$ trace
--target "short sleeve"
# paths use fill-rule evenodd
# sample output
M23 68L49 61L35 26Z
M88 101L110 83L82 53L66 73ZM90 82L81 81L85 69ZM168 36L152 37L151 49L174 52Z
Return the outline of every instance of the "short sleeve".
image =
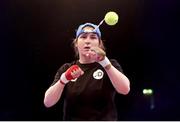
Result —
M110 61L113 66L118 70L123 73L123 70L121 66L116 59L111 59Z
M71 64L67 63L63 65L59 68L54 77L53 84L52 82L51 86L55 84L60 78L61 74L65 72L70 66L70 65Z

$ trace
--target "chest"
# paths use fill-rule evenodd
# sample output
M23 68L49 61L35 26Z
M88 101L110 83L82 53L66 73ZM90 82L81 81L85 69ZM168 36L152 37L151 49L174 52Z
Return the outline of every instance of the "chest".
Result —
M108 80L106 72L103 69L99 68L94 68L92 69L88 69L84 70L84 74L77 79L74 80L67 84L66 93L67 95L71 97L86 96L90 97L99 95L100 97L103 92L104 89L105 91L105 85L107 81L108 83L107 79Z

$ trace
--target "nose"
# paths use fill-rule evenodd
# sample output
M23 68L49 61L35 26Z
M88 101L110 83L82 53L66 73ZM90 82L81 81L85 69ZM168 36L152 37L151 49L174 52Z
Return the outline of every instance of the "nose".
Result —
M91 43L89 38L86 38L85 40L85 44L89 45Z
M91 43L87 41L86 40L85 44L88 45Z

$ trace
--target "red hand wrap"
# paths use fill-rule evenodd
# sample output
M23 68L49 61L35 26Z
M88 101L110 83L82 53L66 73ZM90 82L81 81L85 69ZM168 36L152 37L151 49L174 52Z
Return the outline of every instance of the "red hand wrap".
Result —
M79 69L79 66L77 65L73 65L68 69L67 70L65 74L67 80L71 80L74 79L72 75L71 76L72 71L75 71Z

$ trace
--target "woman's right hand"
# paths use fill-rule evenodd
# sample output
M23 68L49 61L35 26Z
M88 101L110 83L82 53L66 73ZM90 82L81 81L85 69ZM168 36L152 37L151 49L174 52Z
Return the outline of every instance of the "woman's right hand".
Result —
M60 82L64 84L65 84L74 79L79 77L80 76L84 74L84 71L77 65L72 65L71 67L66 70L67 71L63 73L60 78Z

